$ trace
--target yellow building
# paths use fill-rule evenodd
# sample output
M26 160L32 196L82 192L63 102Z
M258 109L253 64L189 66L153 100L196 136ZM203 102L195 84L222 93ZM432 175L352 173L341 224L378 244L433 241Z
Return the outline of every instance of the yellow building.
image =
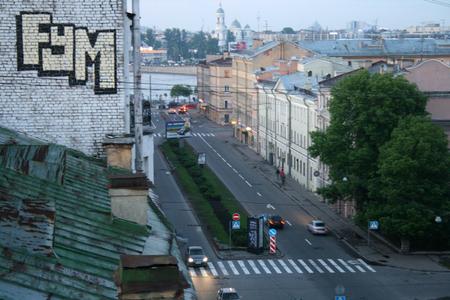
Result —
M226 125L230 123L232 111L232 101L231 84L232 80L231 76L232 72L232 59L225 54L224 56L216 59L200 63L197 68L197 75L198 97L201 102L201 108L209 119L221 125Z
M297 71L297 64L289 64L289 60L294 59L300 59L314 54L310 51L299 48L295 43L287 41L274 41L264 44L259 40L255 40L252 49L248 49L237 52L231 54L233 58L232 71L232 79L233 109L232 123L235 123L235 136L243 143L247 144L258 152L256 138L257 116L258 109L257 104L257 91L256 86L258 78L258 72L263 72L269 69L274 69L275 73L282 75L288 74Z

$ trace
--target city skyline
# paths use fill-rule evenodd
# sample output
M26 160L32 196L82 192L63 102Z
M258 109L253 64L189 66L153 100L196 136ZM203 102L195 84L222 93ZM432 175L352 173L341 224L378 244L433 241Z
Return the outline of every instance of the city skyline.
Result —
M396 0L395 2L386 0L366 0L363 6L359 0L344 0L340 1L326 0L319 0L309 4L305 1L279 0L276 6L271 1L265 0L261 1L251 0L246 1L232 0L223 0L222 5L225 12L226 23L228 27L235 18L244 26L248 23L253 30L267 30L279 31L284 27L291 27L295 30L306 28L317 22L324 28L335 29L341 29L346 28L348 22L354 20L363 21L369 24L376 24L380 27L392 29L403 29L407 27L421 25L427 23L439 23L446 26L450 24L450 0L448 7L422 0ZM161 29L170 28L181 28L191 31L213 31L215 26L215 15L220 2L215 0L192 0L188 1L176 0L153 0L141 2L141 25L148 27Z

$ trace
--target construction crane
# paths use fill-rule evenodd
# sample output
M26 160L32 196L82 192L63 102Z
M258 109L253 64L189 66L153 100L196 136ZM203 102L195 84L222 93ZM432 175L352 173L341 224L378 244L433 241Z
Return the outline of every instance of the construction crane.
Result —
M450 2L443 0L424 0L424 1L438 5L446 7L449 7L450 9Z

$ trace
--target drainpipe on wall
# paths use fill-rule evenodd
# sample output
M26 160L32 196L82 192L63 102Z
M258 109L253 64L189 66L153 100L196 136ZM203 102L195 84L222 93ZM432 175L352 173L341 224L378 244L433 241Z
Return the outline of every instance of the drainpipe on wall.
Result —
M278 164L278 160L277 153L278 155L277 140L277 125L276 110L277 104L276 97L274 91L274 89L271 89L272 97L273 95L274 107L274 119L273 117L274 123L274 153L275 160L274 161L276 167L278 168L280 166L276 165Z
M307 103L306 99L303 97L302 99L307 110L307 134L306 136L307 138L306 145L308 149L310 142L310 115L310 107ZM307 176L306 185L307 190L309 190L310 184L309 184L311 176L310 167L310 158L309 151L307 148L306 150L307 169L306 172Z

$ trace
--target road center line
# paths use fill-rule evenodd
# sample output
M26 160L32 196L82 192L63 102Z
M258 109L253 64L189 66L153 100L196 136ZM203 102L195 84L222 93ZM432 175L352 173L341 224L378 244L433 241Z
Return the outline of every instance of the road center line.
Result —
M249 187L253 187L252 186L246 179L245 182Z
M289 226L293 226L292 225L287 219L286 222Z
M305 239L306 242L311 246L312 246L312 243L307 239Z
M258 192L257 193L258 196L262 197L262 194Z
M241 179L245 180L245 178L240 174L238 174Z

